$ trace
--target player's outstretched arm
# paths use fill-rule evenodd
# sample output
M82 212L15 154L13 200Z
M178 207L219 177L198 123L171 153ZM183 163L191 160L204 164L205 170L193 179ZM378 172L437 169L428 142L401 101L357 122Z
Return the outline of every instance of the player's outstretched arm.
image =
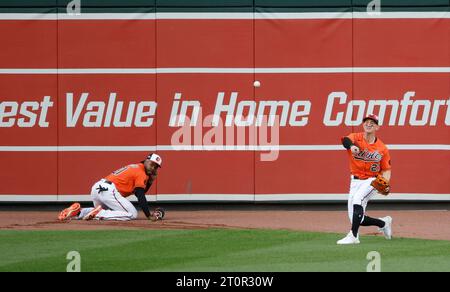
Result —
M143 188L136 188L134 192L134 193L138 200L138 202L140 206L147 218L148 218L151 216L147 200L145 196L145 189Z

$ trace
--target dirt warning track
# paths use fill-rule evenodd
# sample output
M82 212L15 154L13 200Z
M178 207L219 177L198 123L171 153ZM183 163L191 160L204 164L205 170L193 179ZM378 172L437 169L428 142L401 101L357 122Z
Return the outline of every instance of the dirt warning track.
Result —
M244 210L240 209L216 210L207 209L191 210L167 209L166 217L164 221L153 222L146 220L141 213L138 220L125 222L109 221L84 221L76 220L61 222L57 220L58 211L48 210L36 211L36 206L33 211L25 210L10 210L2 208L0 214L0 230L90 230L113 229L206 229L210 228L275 229L284 229L288 230L345 233L349 231L350 223L346 211L330 210L296 210L292 207L285 210L256 209ZM375 210L367 213L373 217L382 217L388 215L393 216L393 231L394 237L400 237L430 239L450 240L450 211L445 209L439 210ZM379 234L376 227L361 227L361 234Z

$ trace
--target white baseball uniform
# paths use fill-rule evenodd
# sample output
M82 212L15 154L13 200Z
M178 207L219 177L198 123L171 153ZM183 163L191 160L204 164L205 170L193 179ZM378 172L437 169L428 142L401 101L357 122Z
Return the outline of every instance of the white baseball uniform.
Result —
M350 188L348 202L348 212L350 223L353 219L353 205L361 205L363 208L365 213L367 205L370 199L374 197L377 193L376 189L371 186L371 182L376 179L375 177L366 179L355 179L352 174L351 179Z
M104 179L99 180L101 181L96 182L93 186L91 190L91 197L93 201L95 207L100 205L103 209L96 215L96 219L108 220L125 221L133 220L137 218L138 212L131 202L127 199L122 196L117 189L113 183L109 183ZM80 211L79 218L83 218L87 214L95 208L85 208Z

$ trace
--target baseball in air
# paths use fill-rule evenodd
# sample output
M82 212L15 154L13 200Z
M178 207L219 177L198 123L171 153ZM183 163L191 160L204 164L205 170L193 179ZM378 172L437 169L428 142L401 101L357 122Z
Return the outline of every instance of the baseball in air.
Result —
M261 85L260 81L254 81L253 85L255 86L253 87L260 87Z

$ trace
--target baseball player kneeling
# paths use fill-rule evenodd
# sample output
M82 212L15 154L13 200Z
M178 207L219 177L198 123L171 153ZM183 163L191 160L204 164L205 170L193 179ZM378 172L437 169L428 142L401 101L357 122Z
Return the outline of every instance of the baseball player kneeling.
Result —
M59 214L58 219L61 220L75 219L90 220L95 219L125 221L137 219L138 213L136 209L130 201L126 198L133 194L137 197L140 206L148 219L154 221L163 219L165 212L162 208L157 208L151 213L145 195L150 188L157 176L157 173L162 164L162 160L160 156L152 153L139 163L128 165L112 173L94 184L91 190L91 197L95 208L81 208L79 203L72 204L69 208L65 209Z
M386 146L381 140L376 137L376 131L379 130L378 119L376 115L370 114L363 119L363 126L364 132L358 133L353 133L341 139L343 145L348 151L348 156L350 161L351 177L350 191L348 201L348 213L350 221L352 225L351 230L345 237L337 242L337 244L360 244L358 233L360 226L378 226L381 233L383 233L386 239L391 239L392 235L392 218L388 216L378 219L370 217L364 214L369 201L377 192L383 195L388 195L390 189L389 182L391 175L391 165L389 152Z

